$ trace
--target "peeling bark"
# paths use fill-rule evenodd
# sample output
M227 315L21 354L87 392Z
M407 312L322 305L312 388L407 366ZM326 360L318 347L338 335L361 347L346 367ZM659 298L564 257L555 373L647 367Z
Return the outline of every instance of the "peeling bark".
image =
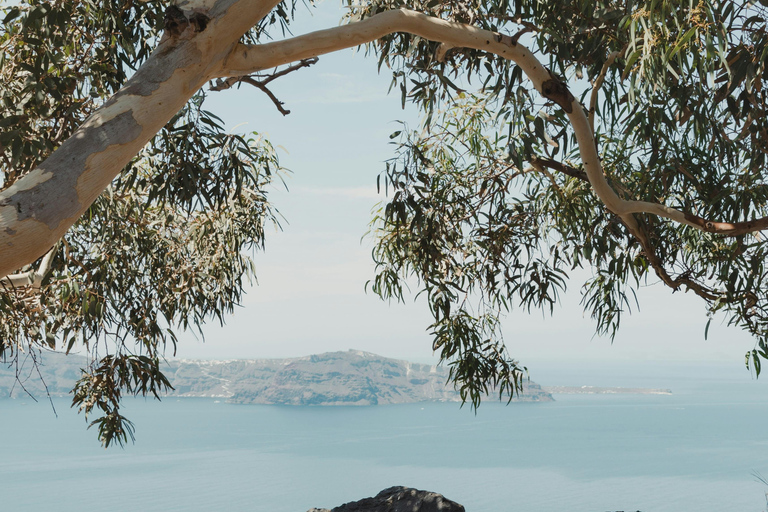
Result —
M142 128L135 120L130 111L126 111L98 126L83 126L78 137L67 140L58 151L33 171L39 176L35 187L19 190L1 201L0 206L10 206L16 209L18 222L34 219L45 224L50 230L56 230L63 220L80 214L80 201L78 191L78 180L89 168L89 160L92 156L106 151L110 146L127 144L134 140L141 134Z

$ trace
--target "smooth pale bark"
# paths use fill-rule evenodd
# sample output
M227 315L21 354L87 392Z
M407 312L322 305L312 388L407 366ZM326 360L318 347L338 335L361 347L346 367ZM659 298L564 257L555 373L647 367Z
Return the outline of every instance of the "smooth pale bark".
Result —
M36 260L48 251L88 208L125 166L209 79L220 74L220 66L246 31L271 11L278 0L194 0L178 4L185 11L198 13L210 19L202 32L190 23L183 32L171 37L166 34L155 51L120 91L95 113L59 148L33 171L18 180L0 193L0 276L4 276Z
M490 52L517 63L543 96L560 105L568 115L578 141L583 166L593 189L609 210L621 216L633 232L640 233L633 213L649 213L702 230L732 234L768 228L768 219L732 224L711 222L659 204L622 200L607 183L596 148L591 123L586 111L563 84L526 48L507 36L405 10L384 12L362 21L281 41L259 45L244 45L237 42L244 32L269 13L277 0L192 0L178 4L190 16L194 13L210 19L202 31L191 25L178 35L164 37L156 51L119 92L90 118L64 144L36 169L0 193L0 276L7 275L42 256L66 232L129 161L202 85L213 78L239 76L366 43L395 32L407 32L454 47L467 47Z

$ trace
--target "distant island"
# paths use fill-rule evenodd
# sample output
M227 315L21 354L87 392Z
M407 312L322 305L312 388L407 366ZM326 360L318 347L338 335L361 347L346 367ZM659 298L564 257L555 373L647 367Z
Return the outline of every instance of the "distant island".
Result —
M378 405L437 401L448 402L460 402L459 393L446 384L449 370L441 366L419 364L387 358L363 351L350 350L345 352L333 352L298 358L282 359L216 361L186 361L172 362L169 369L176 396L213 396L226 398L228 402L244 404L320 405ZM543 391L537 383L526 382L524 392L514 397L512 402L541 402L553 400L551 394Z
M163 369L174 388L167 396L223 398L230 403L328 406L341 405L378 405L423 402L460 402L459 393L446 384L449 370L441 366L427 365L392 359L362 351L350 350L287 359L232 360L222 361L192 360L170 360ZM80 356L55 353L44 353L39 368L43 381L29 360L20 373L20 384L15 379L16 369L0 365L0 397L24 397L28 392L37 398L68 395L80 374L80 368L86 364L86 359ZM524 392L514 397L512 402L544 402L553 400L552 395L533 382L526 382Z
M350 350L286 359L233 360L221 361L193 360L170 360L163 369L174 388L168 396L220 398L230 403L326 406L351 405L379 405L424 402L460 402L459 393L447 384L448 371L446 367L413 363L356 350ZM30 394L37 398L68 395L80 375L80 368L86 364L86 358L79 356L45 352L39 366L40 376L29 360L23 364L19 373L20 383L16 381L16 368L0 364L0 397L22 397ZM524 381L524 392L513 397L513 402L553 402L552 394L672 394L669 389L613 388L585 386L579 387L556 386L544 387L530 381Z

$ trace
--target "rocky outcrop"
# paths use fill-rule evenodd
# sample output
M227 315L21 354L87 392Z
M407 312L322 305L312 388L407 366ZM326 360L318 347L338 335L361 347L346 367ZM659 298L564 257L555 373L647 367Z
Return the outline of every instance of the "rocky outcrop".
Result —
M439 494L432 492L403 487L392 487L382 491L373 498L366 498L359 501L352 502L330 509L320 509L314 508L307 512L464 512L465 508L461 505L450 500Z

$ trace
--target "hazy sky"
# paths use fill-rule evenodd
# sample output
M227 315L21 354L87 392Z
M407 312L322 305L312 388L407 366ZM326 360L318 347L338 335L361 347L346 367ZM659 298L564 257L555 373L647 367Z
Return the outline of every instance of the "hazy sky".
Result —
M209 107L237 131L260 131L280 148L281 163L294 172L287 178L290 193L276 189L270 197L287 220L282 231L268 235L266 252L255 255L259 284L249 291L242 306L224 327L212 323L205 329L206 343L184 334L177 355L186 358L242 358L287 357L354 348L417 361L436 361L426 329L430 319L425 303L387 304L364 290L365 282L373 277L370 240L363 240L373 207L382 199L376 195L376 176L384 169L384 161L393 155L388 135L398 129L397 118L417 124L417 112L400 109L399 90L387 95L391 75L385 69L379 77L375 59L349 50L321 57L318 64L272 82L272 89L292 113L283 118L264 94L251 87L211 94ZM512 355L531 367L548 361L717 360L731 366L743 364L743 355L755 345L747 335L714 322L706 342L703 335L706 321L704 305L689 294L673 293L659 284L642 289L639 295L641 311L627 318L616 341L593 337L593 324L583 313L579 303L578 280L573 280L569 294L553 316L511 314L505 321L505 336ZM342 12L336 0L329 0L313 15L300 10L294 34L338 25Z

